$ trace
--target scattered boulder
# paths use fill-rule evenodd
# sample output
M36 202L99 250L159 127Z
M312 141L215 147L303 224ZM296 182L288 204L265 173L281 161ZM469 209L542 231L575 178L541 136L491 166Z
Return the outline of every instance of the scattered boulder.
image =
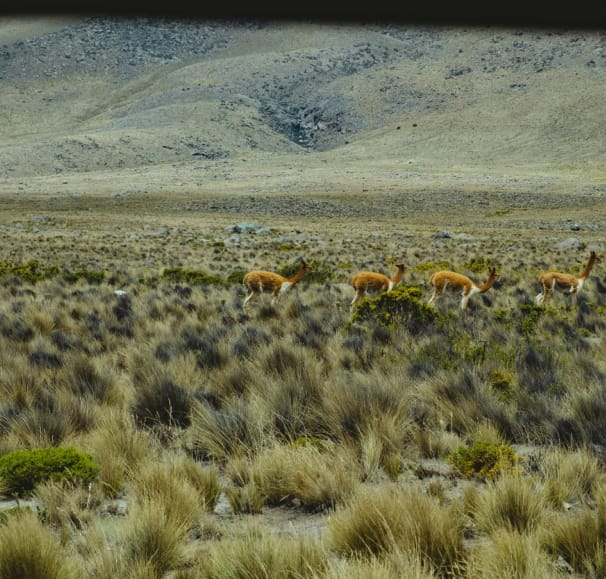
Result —
M575 237L570 237L558 242L554 247L559 250L581 250L585 249L585 243L580 240L579 238Z

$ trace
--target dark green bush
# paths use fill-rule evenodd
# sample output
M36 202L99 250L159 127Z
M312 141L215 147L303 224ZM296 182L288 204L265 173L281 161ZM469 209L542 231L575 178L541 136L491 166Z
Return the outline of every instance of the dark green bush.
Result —
M313 265L313 270L306 274L305 280L309 283L313 283L320 284L336 282L343 282L347 281L349 276L341 272L337 272L334 267L325 264L314 260Z
M100 284L104 280L105 276L105 272L83 268L73 271L67 271L63 273L65 280L69 283L76 283L80 278L91 284Z
M37 260L30 260L24 263L4 262L0 262L0 276L14 275L25 281L35 283L39 281L57 276L60 271L59 267L55 265L44 265Z
M522 304L520 307L520 317L519 324L520 332L524 335L529 335L534 333L540 318L544 311L542 307L531 304Z
M481 273L488 269L494 267L494 263L492 259L483 257L472 257L461 267L475 273Z
M424 301L421 289L415 286L400 285L390 291L382 293L375 297L366 297L359 301L352 317L352 322L361 322L373 320L382 325L389 327L399 324L405 325L409 332L416 334L434 327L441 321L441 315Z
M93 462L91 456L71 447L51 447L27 450L19 450L8 453L0 457L0 476L8 494L19 496L25 496L31 493L38 484L50 480L69 480L75 482L89 483L94 479L102 467Z
M242 284L244 276L247 272L244 270L234 270L228 275L227 279L227 283L232 284Z
M458 473L462 475L470 478L474 477L488 479L492 479L503 471L513 470L519 461L519 457L515 453L514 449L508 445L504 444L499 445L484 441L475 441L471 447L461 446L448 457L448 461Z
M435 271L443 269L451 269L452 265L449 261L445 260L440 260L437 262L428 262L416 264L412 267L412 270L418 272L424 272Z
M295 262L288 264L277 269L275 272L287 278L289 278L293 276L300 270L301 266L301 260L296 260Z

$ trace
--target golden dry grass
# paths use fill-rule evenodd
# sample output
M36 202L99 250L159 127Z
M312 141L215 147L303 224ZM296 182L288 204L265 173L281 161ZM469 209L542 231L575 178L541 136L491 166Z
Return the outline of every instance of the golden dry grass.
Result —
M592 249L602 252L605 208L598 140L576 148L573 134L588 134L590 114L600 139L599 115L588 105L572 119L583 126L557 136L548 111L572 111L583 86L590 104L596 87L585 69L575 85L550 72L525 104L525 127L548 127L519 139L519 101L478 98L486 108L427 112L423 117L425 136L411 143L388 125L361 133L346 146L324 151L240 151L227 161L159 163L152 166L10 177L0 181L0 452L68 443L91 453L102 466L98 481L88 490L48 483L38 489L34 503L13 502L7 489L0 527L10 549L0 550L0 568L23 564L31 577L47 564L47 577L77 571L91 577L265 577L282 573L313 577L555 576L568 568L573 578L604 571L604 414L606 279L599 263L573 307L565 295L556 295L548 308L534 307L538 273L549 268L579 273ZM444 294L437 306L441 324L411 329L405 323L351 320L351 275L364 269L392 274L396 263L407 264L402 286L418 289L423 302L430 298L429 275L438 269L454 269L480 282L494 264L502 276L488 294L472 297L467 313L458 310L459 296ZM446 460L458 447L479 442L513 445L523 457L519 477L487 483L452 472ZM313 263L314 271L275 308L262 298L245 314L240 276L251 269L286 270L303 258ZM166 275L201 271L219 282L198 284ZM351 79L357 88L374 85L364 77ZM47 279L31 279L48 268L55 272ZM240 110L229 122L238 124L245 116ZM499 91L516 79L500 79ZM17 540L24 532L37 541Z

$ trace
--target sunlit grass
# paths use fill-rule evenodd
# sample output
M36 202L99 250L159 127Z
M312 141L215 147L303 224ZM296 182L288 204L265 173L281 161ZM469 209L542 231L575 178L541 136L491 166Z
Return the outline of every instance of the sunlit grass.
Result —
M548 243L517 236L493 238L476 231L464 244L453 238L434 238L432 230L404 238L371 228L355 233L343 224L318 229L318 243L295 244L276 239L290 235L290 226L264 236L241 236L237 242L218 224L200 237L194 219L164 238L144 236L129 244L125 233L113 247L105 233L88 221L90 232L79 240L52 238L32 250L45 264L60 262L71 270L105 271L102 283L59 276L34 282L13 276L0 277L0 452L68 443L91 453L102 469L91 488L77 490L51 482L37 488L41 516L26 523L42 549L48 543L75 568L100 577L212 576L383 577L547 577L560 556L579 573L603 573L605 556L597 544L603 540L604 348L602 273L598 268L586 285L577 311L562 298L544 310L531 305L537 271L552 263L573 269L584 256L550 252ZM498 262L502 277L487 297L475 296L465 314L457 310L458 298L442 301L443 324L420 334L417 327L371 319L351 323L349 276L359 269L389 269L397 257L410 266L403 278L425 302L431 294L427 280L433 269L446 264L477 278L480 264ZM293 263L302 255L321 264L322 281L305 280L276 307L261 302L248 313L241 308L245 293L239 283L203 285L162 278L166 267L205 272L227 281L256 265ZM478 442L534 449L532 461L520 461L515 472L489 482L463 479L447 460L458 448ZM63 572L63 562L46 552L49 577ZM26 235L9 249L14 258L27 258ZM0 529L15 529L16 519L0 510ZM15 536L7 543L29 555L33 547ZM242 521L253 519L257 530L242 534ZM298 530L297 523L314 520L313 531Z

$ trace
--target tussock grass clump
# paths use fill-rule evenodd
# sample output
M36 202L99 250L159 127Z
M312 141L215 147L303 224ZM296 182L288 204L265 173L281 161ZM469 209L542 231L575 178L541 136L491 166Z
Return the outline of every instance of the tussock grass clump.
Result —
M544 512L544 505L539 487L532 478L520 476L519 474L510 474L501 476L498 480L489 480L479 494L473 512L473 518L478 529L482 532L490 534L499 528L523 533L533 531L540 522Z
M101 511L103 497L98 483L89 484L85 487L66 480L55 481L51 480L40 484L36 487L34 495L40 505L39 510L39 516L44 522L61 531L63 541L67 541L75 530L82 530L95 523Z
M147 384L137 389L136 398L132 407L133 414L139 423L148 426L159 424L170 426L176 425L186 428L190 423L190 413L193 402L193 398L186 388L167 377Z
M353 556L346 558L331 560L326 575L326 579L436 579L440 576L422 558L418 553L412 553L397 549L381 558L371 558L360 556Z
M79 398L88 397L101 404L116 404L121 402L121 394L117 384L116 374L106 360L92 359L83 353L72 353L67 356L63 365L57 375L57 383Z
M187 431L188 447L193 455L203 460L209 459L224 463L231 457L248 454L263 447L263 441L267 439L267 425L259 421L254 409L247 402L237 401L224 409L215 409L205 403L195 405L192 409L191 424Z
M290 344L272 344L258 347L255 358L241 368L247 370L247 377L245 382L250 402L258 409L258 417L268 421L268 433L284 441L290 441L303 436L316 434L314 418L315 412L321 402L325 386L326 370L324 363L301 346Z
M66 420L64 415L58 414L51 414L48 407L44 408L36 407L27 409L11 420L11 431L15 438L19 441L19 445L29 448L32 447L45 447L53 445L60 445L70 436L75 433L70 421Z
M161 462L154 462L146 463L136 476L131 478L128 485L128 493L132 498L132 502L142 505L154 504L157 508L163 511L167 519L173 520L189 530L197 525L203 513L208 510L212 510L218 499L218 480L208 480L212 485L210 489L211 493L206 492L204 497L200 492L204 488L200 485L202 481L200 473L195 473L190 459L180 458L171 460L168 464Z
M577 425L585 443L593 444L606 445L606 430L603 426L603 419L606 414L606 392L601 381L593 380L580 387L573 389L570 394L568 401L569 412L572 419Z
M186 325L183 329L181 339L181 347L184 352L194 352L197 363L200 369L213 369L222 367L228 362L226 339L226 329L223 325L217 324L212 324L208 326L202 326Z
M309 444L292 444L290 445L277 445L260 453L250 460L249 471L245 478L251 481L268 506L296 506L308 511L314 512L327 510L346 503L357 487L360 479L360 474L355 457L332 446Z
M501 400L486 385L484 377L475 365L463 365L459 368L448 371L442 370L427 378L418 390L418 404L424 406L428 412L438 415L441 421L448 422L449 429L464 438L475 429L478 424L490 424L508 438L514 438L517 426L515 414L511 406Z
M374 489L361 489L348 505L331 516L328 522L329 546L341 555L350 556L362 555L383 557L388 554L400 550L418 557L439 576L447 576L461 571L465 565L466 555L463 546L463 530L461 514L453 507L440 505L439 501L425 494L417 488L395 488L382 486Z
M81 268L73 270L64 270L62 274L65 281L71 284L74 284L80 280L82 280L89 284L99 284L103 282L105 278L105 272L101 270L93 270L86 268Z
M78 569L70 560L58 539L50 528L42 523L32 511L24 510L11 515L7 519L0 527L0 577L15 579L76 579L82 576Z
M551 517L541 529L540 536L542 545L547 552L555 556L560 556L572 567L573 571L588 577L602 577L606 575L606 494L602 488L596 499L596 504L593 508L589 505L582 505L579 510L558 513Z
M17 316L14 317L4 313L0 312L0 335L4 336L12 341L19 343L26 343L32 340L36 334L35 329Z
M179 456L174 462L172 466L172 471L176 477L184 477L193 487L200 498L202 509L207 512L213 512L218 502L223 486L220 481L220 472L218 466L214 464L203 465L199 462L188 456Z
M175 510L168 510L167 497L147 496L137 501L130 510L129 518L121 532L121 539L119 549L120 563L124 573L132 573L136 576L151 577L162 577L178 568L186 561L183 541L189 526L188 519L179 517Z
M268 344L272 341L272 336L265 328L254 326L243 326L239 331L232 342L230 348L230 355L240 359L246 359L253 355L255 349Z
M122 491L125 483L130 477L137 477L140 468L146 461L152 457L156 459L158 450L148 431L139 429L133 416L116 410L107 410L99 418L96 430L88 437L88 443L94 456L103 458L99 475L99 481L107 496L115 497Z
M316 410L314 432L323 433L333 440L350 441L359 441L362 435L381 421L391 417L402 420L402 428L406 431L408 424L407 397L402 395L406 385L397 374L383 372L378 370L368 373L344 372L334 376L330 382L326 383L320 405Z
M455 353L453 345L449 342L444 340L442 336L430 335L426 340L420 341L417 348L412 352L407 371L411 377L428 377L437 374L441 371L453 371L460 367L460 359Z
M554 563L543 549L536 534L520 532L516 530L507 528L498 528L493 531L488 542L476 547L471 550L469 558L469 576L491 579L515 578L520 579L550 579L567 576L566 572L558 572Z
M168 366L161 362L148 350L135 352L128 364L131 371L131 378L134 390L134 395L131 407L133 415L138 424L148 427L156 425L187 427L190 423L190 414L195 401L192 390L195 385L191 384L191 360L183 356L173 359ZM186 369L177 370L180 362Z
M160 280L168 281L172 283L187 283L191 285L227 285L226 281L220 277L200 270L185 269L185 268L178 266L164 268L160 276Z
M314 579L325 575L328 564L327 552L320 542L308 537L293 537L261 533L253 527L245 532L243 536L231 539L225 539L211 547L207 561L202 562L202 575L211 579L224 579L284 577L296 577L302 579Z
M575 450L569 450L558 447L550 447L544 453L539 464L539 472L543 482L543 492L546 500L554 507L560 509L566 504L574 501L589 502L593 500L596 492L605 481L604 473L594 453L585 447Z
M380 478L382 471L392 480L396 480L403 467L405 450L410 446L410 442L414 436L413 431L412 421L404 419L401 415L387 415L383 420L377 419L370 422L360 434L359 445L359 459L361 466L363 480L371 480Z
M226 488L225 493L233 513L237 515L242 514L262 514L266 499L264 493L254 482L250 481L242 486L230 487Z

